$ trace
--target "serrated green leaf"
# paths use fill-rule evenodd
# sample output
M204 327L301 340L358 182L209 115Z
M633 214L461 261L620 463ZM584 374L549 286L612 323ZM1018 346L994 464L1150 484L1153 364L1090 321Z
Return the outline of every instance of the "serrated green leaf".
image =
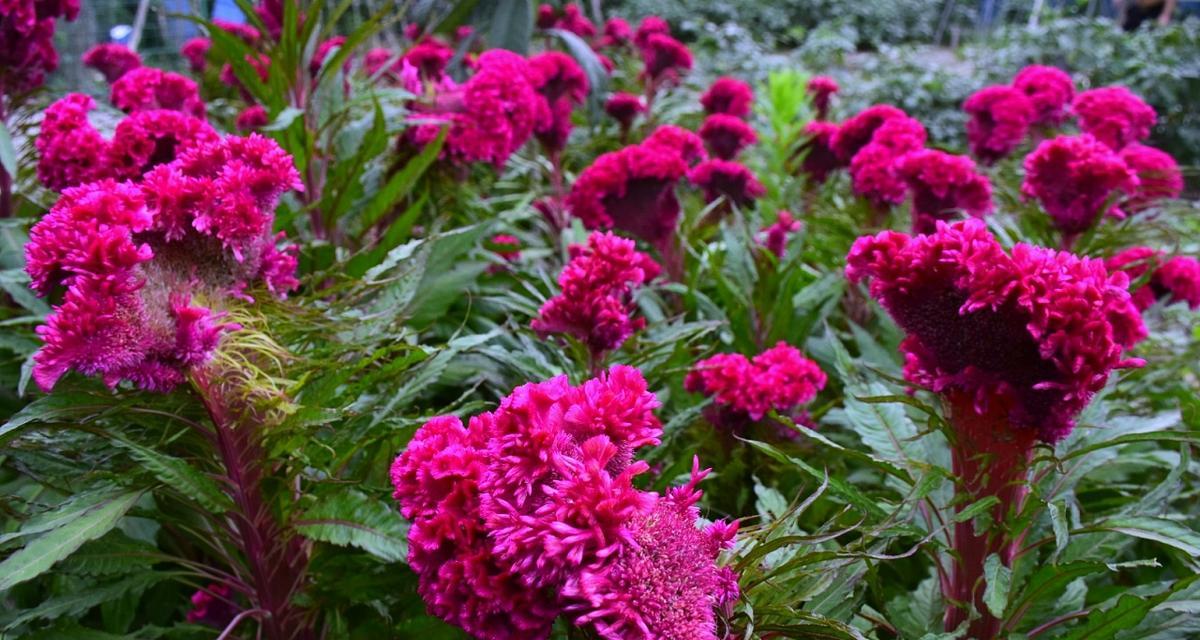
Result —
M1077 627L1064 636L1061 640L1104 640L1115 637L1118 632L1137 627L1152 609L1166 600L1173 594L1194 582L1199 576L1192 576L1177 582L1170 588L1156 595L1148 597L1127 594L1120 596L1114 605L1106 609L1091 612L1084 620L1082 626Z
M295 528L308 538L342 546L355 546L387 562L403 562L407 555L407 524L399 513L382 501L370 497L356 490L347 490L323 499L294 523Z
M119 598L131 593L140 593L166 578L166 574L148 573L141 573L112 584L101 586L94 586L65 595L52 598L30 609L14 612L14 617L7 621L6 628L12 628L38 620L51 620L65 616L79 616L91 609L106 602Z
M232 501L212 479L190 465L187 461L164 454L122 438L115 438L116 443L124 448L162 483L187 498L194 500L208 510L218 514L224 513L233 507Z
M983 598L984 604L995 617L1002 617L1008 605L1008 597L1012 575L1009 567L1005 566L998 554L989 554L985 560L984 567L984 574L986 586Z
M1098 524L1095 528L1114 531L1144 539L1158 542L1183 551L1193 558L1200 557L1200 534L1183 524L1161 517L1115 517Z

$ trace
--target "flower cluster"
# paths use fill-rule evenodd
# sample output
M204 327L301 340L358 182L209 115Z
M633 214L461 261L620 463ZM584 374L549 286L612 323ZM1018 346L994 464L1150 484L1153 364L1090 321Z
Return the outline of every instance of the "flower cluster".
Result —
M551 50L534 56L529 60L532 86L541 96L544 102L544 115L540 117L534 132L539 141L551 153L560 152L565 146L572 127L571 114L574 107L584 101L589 91L589 82L583 70L571 55Z
M1183 178L1178 164L1171 155L1158 149L1137 143L1126 145L1120 152L1120 156L1130 170L1136 175L1138 183L1136 192L1131 194L1120 206L1127 213L1133 213L1146 209L1158 200L1179 198L1183 189Z
M711 154L717 158L725 160L734 160L744 148L757 142L758 138L753 128L739 117L725 114L714 114L707 117L698 131L699 135L705 142Z
M632 29L627 21L619 17L612 17L605 22L603 30L603 35L597 43L597 47L601 49L619 47L623 47L627 45L632 41L633 35Z
M604 107L606 114L618 122L623 136L627 136L635 118L646 111L646 106L641 97L626 92L614 92L607 99Z
M1155 111L1140 98L1125 87L1113 86L1094 89L1080 93L1072 105L1082 131L1091 135L1110 147L1118 150L1148 137L1157 119Z
M1024 161L1026 175L1021 187L1023 196L1037 199L1053 220L1055 226L1069 239L1091 228L1102 215L1123 216L1116 193L1135 194L1138 186L1138 178L1117 153L1088 134L1078 136L1061 136L1042 142Z
M648 22L644 21L635 38L644 64L641 77L652 86L677 83L684 74L693 67L693 57L688 47L667 32L658 31L658 26L652 27L655 31L645 31Z
M1018 89L1007 85L995 85L979 90L966 100L963 107L970 117L967 126L968 142L972 153L983 162L990 163L1005 157L1017 148L1024 140L1037 115L1033 102L1025 93Z
M1108 274L1102 261L1018 243L1009 255L978 219L948 224L939 221L935 233L913 237L890 230L857 239L848 256L847 275L852 282L870 278L870 291L908 335L901 345L906 357L905 377L936 392L965 398L978 414L1003 409L1014 427L1033 429L1039 439L1053 444L1071 432L1075 416L1105 384L1112 369L1140 364L1122 357L1122 351L1146 335L1142 320L1127 291L1128 278L1124 273Z
M590 234L586 246L575 245L570 248L571 259L561 273L558 280L561 291L542 306L531 326L540 334L567 334L585 344L594 359L619 347L628 337L645 325L644 318L633 319L633 291L657 276L661 268L649 256L637 250L634 242L607 232Z
M0 97L28 91L41 86L47 73L55 70L58 65L58 55L54 47L56 20L60 18L70 21L77 17L80 7L79 0L6 0L0 3Z
M441 79L449 62L454 56L454 49L437 39L430 37L425 37L406 52L401 59L418 71L423 80L435 82Z
M784 256L790 236L798 231L803 227L802 223L798 220L787 210L780 210L774 223L763 229L762 245L769 251L779 258Z
M1132 300L1139 310L1145 311L1161 298L1169 303L1184 302L1193 310L1200 309L1200 260L1185 256L1177 256L1162 262L1163 253L1148 247L1133 247L1113 256L1104 261L1108 271L1121 271L1127 274L1131 281L1141 279L1147 271L1152 270L1149 280L1131 292Z
M688 180L703 190L706 202L711 203L721 198L728 204L746 208L755 200L765 194L765 189L754 174L745 166L735 161L713 158L700 163L688 172Z
M198 87L194 81L182 75L151 67L140 67L131 70L124 74L112 84L110 99L113 105L127 113L159 109L179 111L198 118L204 118L206 114L206 107L199 95Z
M832 97L835 94L839 91L839 85L833 78L826 76L814 76L809 81L806 88L807 92L811 99L813 105L817 112L817 120L824 120L827 118Z
M105 180L67 189L51 211L32 228L26 251L26 267L35 293L46 296L62 288L66 292L38 333L45 343L34 359L33 378L47 391L69 370L102 377L110 387L126 379L145 389L167 391L183 381L188 370L207 361L223 333L235 326L221 321L220 305L233 297L248 298L244 288L259 281L280 297L296 286L294 249L278 249L272 227L277 200L286 190L302 188L291 158L269 139L254 137L217 139L191 147L172 162L151 168L140 183Z
M94 46L82 55L82 61L85 66L95 69L102 74L107 82L111 84L128 72L142 66L142 61L139 55L124 45L115 43L105 43Z
M685 379L685 388L689 391L713 397L716 404L733 413L721 417L720 426L734 426L748 419L752 421L762 420L772 409L788 415L813 399L826 384L827 377L817 364L808 359L796 348L783 342L779 343L750 359L741 354L719 354L696 363Z
M934 231L938 220L949 220L952 213L961 210L974 217L982 217L992 210L991 185L987 178L976 170L975 163L967 157L929 149L923 149L904 155L897 164L898 173L905 181L912 196L913 233L929 233Z
M887 118L876 127L868 143L860 148L850 161L849 168L854 192L877 205L896 204L903 202L906 192L906 184L897 171L899 161L907 153L919 150L924 146L927 134L921 122L907 116Z
M805 141L798 149L797 153L802 159L799 167L800 171L817 184L824 183L834 171L845 165L839 158L832 145L839 128L837 124L825 121L812 121L807 124L804 131Z
M855 155L865 146L870 143L875 132L885 121L895 118L907 117L903 111L891 105L882 104L869 107L841 123L829 143L842 164L848 164Z
M619 365L579 386L571 386L565 376L516 388L495 411L473 417L466 428L456 416L437 417L422 426L391 468L391 478L402 513L411 521L409 563L419 576L419 591L432 613L483 639L547 638L554 619L562 615L610 640L642 637L669 640L716 640L715 608L736 595L736 575L715 563L721 550L731 545L737 526L722 521L698 527L698 483L707 474L695 465L689 482L662 495L637 489L632 481L649 466L633 457L639 448L658 443L662 425L653 413L659 404L638 370Z
M1074 80L1067 73L1055 67L1036 65L1025 66L1013 79L1011 86L1026 96L1034 109L1034 124L1053 126L1059 124L1066 118L1066 110L1074 98L1075 92Z
M739 79L725 76L717 78L701 97L700 101L706 113L711 115L718 114L723 114L740 118L745 118L750 115L754 96L753 90L749 84Z
M186 41L182 46L179 53L188 61L189 69L194 73L202 73L207 66L207 57L212 45L210 38L199 37L195 37Z

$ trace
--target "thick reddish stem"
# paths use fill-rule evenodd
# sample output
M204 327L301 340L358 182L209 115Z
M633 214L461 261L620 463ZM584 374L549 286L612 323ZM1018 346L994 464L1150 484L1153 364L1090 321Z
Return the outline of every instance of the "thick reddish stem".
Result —
M990 640L999 636L1001 620L991 614L983 602L985 589L984 566L988 555L997 554L1005 566L1010 566L1021 540L1007 535L1004 523L1010 514L1019 512L1028 493L1027 474L1036 439L1035 430L1015 427L1009 422L1007 405L997 400L981 414L975 411L973 396L953 391L946 396L955 440L951 445L953 472L959 482L957 511L991 495L1000 501L992 510L993 525L986 531L977 534L972 519L955 524L953 542L955 557L949 592L944 594L946 601L944 627L947 632L956 629L969 618L972 605L978 616L969 623L967 637L976 640Z

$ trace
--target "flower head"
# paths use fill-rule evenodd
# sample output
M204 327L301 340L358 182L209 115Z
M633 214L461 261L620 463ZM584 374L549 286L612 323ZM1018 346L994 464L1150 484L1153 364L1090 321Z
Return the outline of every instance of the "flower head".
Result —
M619 123L622 131L628 131L637 115L645 113L646 107L641 97L633 94L622 92L611 93L606 101L604 109L607 114Z
M139 55L124 45L115 43L105 43L94 46L82 55L82 61L85 66L95 69L102 74L107 82L112 83L129 71L142 66L142 61Z
M128 113L156 109L163 109L179 111L201 119L205 117L206 108L200 97L196 83L190 79L179 74L151 67L139 67L124 74L112 84L110 99L114 106Z
M651 15L643 18L640 23L634 35L634 44L640 49L647 46L650 36L657 34L670 35L671 31L670 27L666 20L658 16Z
M763 229L762 245L769 251L780 258L784 256L790 236L802 229L803 225L800 221L795 219L788 210L780 210L777 214L776 221Z
M579 174L566 199L567 208L590 229L618 228L633 234L653 244L659 245L673 237L681 209L675 190L677 183L688 171L687 164L677 149L665 143L653 144L648 141L599 156L593 163Z
M992 211L991 185L987 177L977 172L974 162L965 156L953 155L938 150L922 149L902 156L897 165L898 174L905 180L912 195L913 227L915 233L931 233L936 229L936 220L949 220L954 212L960 210L973 217L982 217Z
M402 59L416 68L423 78L428 81L438 81L443 75L446 67L454 55L455 50L438 39L430 37L424 38L405 53Z
M1008 254L979 220L966 220L949 225L938 221L935 233L913 237L890 230L857 239L848 256L847 276L853 281L871 279L870 291L908 335L901 346L906 358L905 377L940 393L956 393L973 399L975 410L981 414L993 407L1005 407L1014 427L1034 429L1041 440L1056 443L1072 430L1075 416L1105 384L1112 369L1138 364L1122 358L1122 351L1146 335L1144 325L1126 290L1128 279L1124 274L1109 274L1101 261L1020 243Z
M804 131L807 140L799 147L798 153L803 157L799 169L810 179L818 184L825 182L833 171L845 166L833 149L832 144L834 138L839 129L838 124L822 121L812 121L807 124Z
M91 124L87 115L95 106L94 100L89 96L72 92L50 105L44 113L39 135L35 144L39 154L38 179L47 188L57 191L107 176L108 168L106 163L109 144Z
M56 19L74 20L79 12L79 0L6 0L0 3L0 95L23 93L41 86L47 73L54 71L58 65L58 55L54 47Z
M643 141L643 145L673 152L679 156L687 165L692 165L698 161L706 159L707 155L704 148L704 142L697 134L676 125L661 125L649 136Z
M1132 300L1139 310L1144 311L1152 306L1157 299L1164 299L1169 304L1176 302L1184 302L1193 310L1200 308L1200 260L1185 256L1177 256L1163 261L1163 253L1148 247L1135 247L1121 252L1105 260L1106 268L1111 272L1121 271L1127 274L1131 281L1141 279L1148 270L1154 269L1147 283L1131 291Z
M254 27L248 24L241 22L236 22L217 18L212 21L213 25L217 28L236 37L245 43L252 46L257 44L261 37L260 32Z
M187 622L193 624L202 624L224 630L238 613L239 609L234 601L234 595L232 590L227 584L211 583L204 589L195 591L190 599L192 606L186 616Z
M906 190L906 183L897 171L899 160L907 153L921 149L926 141L926 131L918 120L905 116L889 118L881 123L874 131L870 142L859 150L850 161L849 168L854 192L878 205L903 203Z
M1079 136L1061 136L1042 142L1024 161L1026 175L1021 188L1023 196L1037 199L1053 220L1056 227L1068 236L1076 235L1092 227L1103 214L1124 218L1124 214L1118 207L1117 193L1136 194L1138 179L1118 154L1088 134Z
M1053 66L1031 65L1023 68L1013 79L1012 86L1028 98L1035 112L1034 123L1046 125L1059 125L1065 118L1067 109L1073 100L1075 92L1074 82L1066 72Z
M783 342L749 359L741 354L720 354L696 363L685 379L685 388L692 392L712 396L717 404L757 422L772 410L790 413L812 400L825 385L827 378L817 365L803 356L799 350Z
M687 46L669 35L656 33L648 36L645 40L645 44L640 47L641 55L645 66L641 76L654 83L675 83L693 67L693 57Z
M560 29L573 33L582 38L591 38L596 35L596 30L595 26L582 12L578 4L573 3L569 3L564 6L561 14L558 18L555 26Z
M117 179L139 179L156 166L172 162L184 152L198 145L213 143L218 140L218 135L207 122L176 111L153 110L136 112L119 122L108 150L108 162L105 176Z
M710 159L699 164L688 172L688 180L704 190L705 201L712 203L723 196L728 203L741 207L749 206L752 202L766 193L765 189L754 174L745 166L732 160Z
M842 163L848 164L857 153L872 140L875 132L885 121L895 118L907 117L903 111L891 105L881 104L869 107L844 121L837 129L831 141L832 148Z
M817 118L823 120L827 117L832 97L835 94L839 91L839 85L833 78L826 76L813 76L809 81L807 85L807 93L811 98L813 105L817 111Z
M1005 157L1018 147L1026 137L1029 128L1037 116L1033 103L1022 91L1008 86L997 85L984 88L969 96L962 107L970 117L967 126L968 141L972 153L983 162L990 163Z
M757 143L758 137L754 130L743 120L734 116L722 114L715 114L709 116L704 122L698 132L707 145L712 155L721 159L734 160L744 147Z
M627 21L619 17L611 17L605 23L603 29L603 35L598 44L599 48L606 48L623 46L628 44L632 41L633 35L632 29Z
M1073 104L1073 110L1079 120L1081 130L1093 136L1113 149L1121 149L1127 145L1143 140L1148 136L1157 119L1157 113L1139 97L1128 89L1120 85L1089 90L1078 94Z
M194 73L202 73L205 69L207 65L207 57L212 45L211 39L202 37L195 37L186 41L182 46L179 53L188 61L189 69Z
M269 116L265 108L261 105L256 104L247 107L238 114L236 121L236 125L239 130L246 131L254 131L266 126L269 122Z
M574 106L585 100L589 90L589 82L583 70L572 56L552 50L529 58L532 86L542 97L547 116L542 116L534 131L540 142L550 151L562 151L572 128L570 117Z
M716 79L706 92L701 96L700 101L706 113L711 114L723 114L740 118L745 118L750 115L754 98L753 90L749 84L737 78L725 76Z
M1183 178L1178 164L1171 155L1158 149L1137 143L1126 145L1120 152L1120 157L1137 176L1138 184L1136 191L1121 206L1123 210L1130 213L1139 211L1151 206L1158 200L1178 198L1183 191Z

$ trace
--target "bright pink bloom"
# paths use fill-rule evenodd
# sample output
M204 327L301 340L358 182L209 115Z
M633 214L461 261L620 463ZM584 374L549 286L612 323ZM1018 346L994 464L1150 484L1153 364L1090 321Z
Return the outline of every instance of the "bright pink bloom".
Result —
M705 200L711 203L723 196L728 203L741 207L747 207L756 199L766 194L765 189L752 172L745 166L736 162L718 159L712 159L702 162L688 172L688 179L694 184L704 190Z
M108 167L104 177L135 180L139 179L156 166L172 162L187 150L199 145L216 142L219 136L207 122L176 111L152 110L134 113L119 122L108 150Z
M1137 193L1138 179L1118 154L1091 136L1085 134L1080 136L1060 136L1043 142L1023 161L1026 173L1021 189L1023 196L1037 199L1053 220L1056 227L1069 238L1090 228L1105 214L1120 218L1126 214L1119 208L1118 194L1131 195Z
M750 115L754 98L753 90L749 84L736 78L726 76L716 79L706 92L701 96L700 101L706 113L711 114L724 114L744 118Z
M805 131L806 141L801 145L798 151L802 158L800 170L817 184L825 182L831 173L845 165L834 151L832 143L839 129L838 124L822 121L813 121L806 124Z
M54 47L56 19L74 20L79 12L79 0L5 0L0 3L0 96L26 92L41 86L47 73L54 71L58 65L58 55Z
M266 126L269 122L269 117L265 108L258 104L247 107L238 114L236 121L236 125L239 130L246 131L254 131Z
M723 114L708 115L698 132L701 137L714 157L726 160L734 160L745 147L757 143L758 137L754 130L743 120L735 116Z
M1066 118L1066 111L1074 98L1075 92L1074 82L1066 72L1053 66L1031 65L1023 68L1013 79L1012 86L1028 98L1035 111L1035 123L1052 126L1060 124Z
M443 75L446 67L454 55L455 50L436 38L424 38L405 53L403 59L417 69L425 81L438 81Z
M596 29L594 24L584 15L577 4L570 3L563 7L562 13L558 18L555 26L560 29L573 33L582 38L589 39L596 35Z
M1178 256L1162 262L1163 253L1148 247L1133 247L1105 260L1106 268L1111 272L1122 271L1133 281L1143 277L1148 270L1153 269L1150 279L1143 285L1131 291L1132 300L1139 310L1144 311L1149 308L1160 298L1169 303L1184 302L1193 310L1200 308L1200 261L1187 256Z
M1142 210L1152 205L1158 200L1179 198L1183 189L1183 178L1178 164L1171 155L1158 149L1137 143L1126 145L1119 153L1125 163L1138 177L1138 189L1121 206L1124 211L1131 213Z
M707 158L703 140L696 134L682 127L674 125L660 125L642 142L643 146L654 147L670 151L676 154L686 163L690 165Z
M670 26L662 17L650 15L643 18L634 36L634 45L640 49L647 46L650 36L657 34L667 35L671 34Z
M1119 150L1127 145L1147 138L1157 120L1157 113L1139 97L1124 86L1110 86L1082 92L1075 99L1073 107L1082 131L1092 135L1110 147Z
M807 85L807 93L811 97L813 104L817 111L817 118L823 120L827 118L832 96L839 91L839 85L833 78L826 76L814 76L809 81Z
M188 60L190 70L194 73L202 73L205 69L207 65L207 57L212 45L211 39L202 37L194 37L185 42L180 51L181 55Z
M558 16L558 10L552 5L543 2L538 8L535 24L538 29L547 29L554 28L557 22Z
M514 236L506 234L496 234L490 240L490 244L494 253L500 257L505 261L510 263L519 260L521 253L519 239Z
M574 107L585 100L589 90L589 83L585 73L571 55L551 50L534 56L529 59L531 71L531 84L544 100L545 115L539 118L534 134L548 151L557 152L564 148L572 127L570 116Z
M610 95L605 104L605 112L619 123L622 130L627 132L631 127L638 114L645 113L646 109L645 104L640 96L622 92L617 92Z
M395 81L398 77L402 64L401 59L388 48L373 48L364 55L362 65L363 73L369 77L374 77L378 74L382 76L387 76L389 80ZM379 74L388 63L392 64L384 74Z
M683 43L668 35L662 34L652 34L646 40L646 44L640 49L644 67L642 77L654 84L678 82L683 75L693 67L693 60L691 52Z
M875 129L870 143L861 148L852 158L849 167L854 192L878 205L894 205L903 202L907 185L897 170L899 160L907 153L921 149L926 141L926 131L918 120L905 116L886 119Z
M814 362L804 357L799 350L783 342L779 343L749 360L743 354L721 354L696 363L685 379L685 388L692 392L712 396L716 403L754 421L762 420L772 409L784 413L790 413L812 400L827 382L827 377Z
M186 616L187 622L193 624L203 624L223 631L240 611L235 602L232 589L227 585L223 584L211 583L205 589L194 592L190 599L192 606Z
M585 344L594 357L617 348L631 335L644 326L644 318L633 319L632 292L658 275L660 267L648 256L638 251L634 242L612 234L595 232L590 235L586 246L576 245L571 247L571 258L559 277L560 293L546 302L531 326L541 334L567 334Z
M974 162L966 156L954 155L937 150L923 149L905 155L898 161L897 172L905 180L912 195L913 233L933 233L937 220L949 220L959 209L972 217L982 217L992 211L991 185L987 177L978 172Z
M319 43L309 63L309 71L314 76L318 74L326 59L335 49L340 49L345 43L347 39L343 36L334 36ZM347 69L349 64L348 58L345 64Z
M618 17L614 17L607 20L604 25L603 31L603 35L598 44L598 48L606 48L623 46L629 44L632 40L633 36L633 32L631 27L627 21Z
M971 151L977 158L986 163L994 162L1008 155L1024 141L1030 127L1037 115L1033 104L1024 93L1011 87L998 85L983 88L970 96L964 103L963 108L970 117L967 126L968 141Z
M165 109L178 111L203 119L206 111L204 102L200 98L196 83L190 79L179 74L151 67L140 67L127 72L112 84L110 99L114 106L128 113L156 109Z
M124 45L115 43L102 43L94 46L82 55L82 61L85 66L95 69L103 75L108 83L112 83L129 71L142 66L142 61L139 55Z
M642 143L601 155L577 177L566 200L567 208L589 229L617 228L633 234L658 247L673 237L681 210L675 191L676 184L687 173L688 167L678 151L665 144Z
M296 6L297 27L303 27L305 17L296 0L263 0L254 7L256 13L262 21L271 37L276 40L280 39L285 19L286 3L290 3Z
M776 221L763 229L763 237L761 241L764 247L778 257L783 259L790 236L800 230L803 226L801 222L795 219L788 210L779 210Z
M238 22L234 22L221 19L214 19L212 22L215 27L240 39L248 45L255 45L262 36L257 29L247 24Z
M882 104L872 106L844 121L837 129L831 140L832 149L843 164L848 165L851 159L865 146L870 142L875 132L885 120L907 116L903 111L891 105Z
M1200 309L1200 260L1191 257L1177 256L1169 260L1156 271L1150 284L1159 290L1168 292L1172 301L1183 301L1193 310Z
M857 239L848 256L847 276L854 282L870 277L870 291L908 335L901 346L906 356L905 377L936 392L964 396L980 415L990 410L1004 410L1013 427L1035 429L1038 437L1048 443L1058 442L1072 430L1075 416L1105 384L1111 369L1141 364L1122 357L1122 351L1145 336L1145 329L1127 291L1128 279L1124 273L1108 274L1102 261L1018 243L1009 256L979 220L966 220L949 225L939 221L935 233L913 237L890 230Z
M99 179L108 175L107 158L109 144L90 123L87 115L95 106L94 100L88 95L73 93L67 95L50 105L44 113L39 135L35 144L39 153L38 180L50 190L60 191L66 188Z

